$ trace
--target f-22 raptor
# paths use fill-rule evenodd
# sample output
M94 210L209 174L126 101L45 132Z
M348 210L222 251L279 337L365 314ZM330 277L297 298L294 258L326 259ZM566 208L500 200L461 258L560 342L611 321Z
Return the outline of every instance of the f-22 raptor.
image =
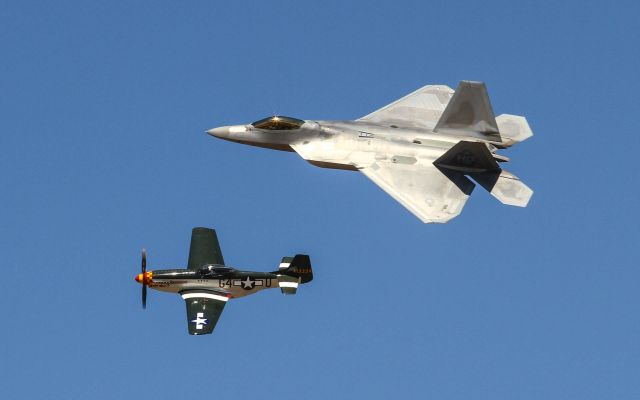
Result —
M495 117L485 84L481 82L461 81L454 93L450 87L442 85L428 85L376 111L354 121L325 121L303 120L282 116L272 116L250 124L218 127L207 131L210 135L233 142L272 149L296 152L310 163L319 167L360 171L425 223L445 223L460 214L476 182L504 204L522 207L527 205L533 191L514 175L501 168L500 164L510 160L497 152L531 137L533 133L524 117L505 114Z
M141 271L134 279L142 285L142 306L146 309L147 287L164 292L179 293L186 303L188 330L191 335L211 334L228 300L242 297L256 293L264 289L279 287L284 295L296 294L299 284L309 283L313 278L309 256L301 254L291 257L283 257L277 271L267 272L241 271L225 265L215 230L206 228L193 228L187 269L171 269L146 271L146 250L142 250Z

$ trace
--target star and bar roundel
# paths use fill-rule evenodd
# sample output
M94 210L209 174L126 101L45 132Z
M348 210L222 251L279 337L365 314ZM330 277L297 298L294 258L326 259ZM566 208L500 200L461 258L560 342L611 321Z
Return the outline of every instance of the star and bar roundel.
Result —
M206 318L204 318L204 313L201 312L197 313L196 318L193 319L189 322L196 325L196 329L199 330L203 329L203 327L209 324L209 320Z
M238 279L221 279L219 283L219 288L229 288L233 286L240 287L245 290L251 290L257 287L263 286L264 287L272 287L272 279L254 279L249 276L244 277L246 278Z

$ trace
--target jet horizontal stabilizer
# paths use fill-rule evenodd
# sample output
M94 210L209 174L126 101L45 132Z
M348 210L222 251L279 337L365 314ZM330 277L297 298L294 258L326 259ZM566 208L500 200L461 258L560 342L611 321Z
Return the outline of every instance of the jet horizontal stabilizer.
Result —
M508 147L521 142L534 135L525 117L507 114L503 114L495 118L499 129L502 140L500 144L501 146Z
M520 207L526 207L533 193L532 189L522 182L514 175L505 170L502 170L494 172L480 173L470 175L476 182L486 189L489 193L503 204Z

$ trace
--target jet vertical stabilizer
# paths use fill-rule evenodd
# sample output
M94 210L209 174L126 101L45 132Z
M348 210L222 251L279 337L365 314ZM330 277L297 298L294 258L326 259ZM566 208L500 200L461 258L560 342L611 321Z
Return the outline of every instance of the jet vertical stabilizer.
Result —
M434 128L434 132L477 137L487 140L501 142L500 134L484 82L461 81L455 91L452 97Z

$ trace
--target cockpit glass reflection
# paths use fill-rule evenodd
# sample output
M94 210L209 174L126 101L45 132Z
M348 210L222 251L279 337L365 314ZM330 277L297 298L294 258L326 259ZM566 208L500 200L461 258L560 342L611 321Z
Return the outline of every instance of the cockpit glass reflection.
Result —
M223 277L233 271L233 269L229 267L217 265L209 265L202 268L198 271L200 277L207 278Z
M272 116L255 122L251 124L255 128L267 130L292 130L299 129L305 122L302 120L284 116Z

